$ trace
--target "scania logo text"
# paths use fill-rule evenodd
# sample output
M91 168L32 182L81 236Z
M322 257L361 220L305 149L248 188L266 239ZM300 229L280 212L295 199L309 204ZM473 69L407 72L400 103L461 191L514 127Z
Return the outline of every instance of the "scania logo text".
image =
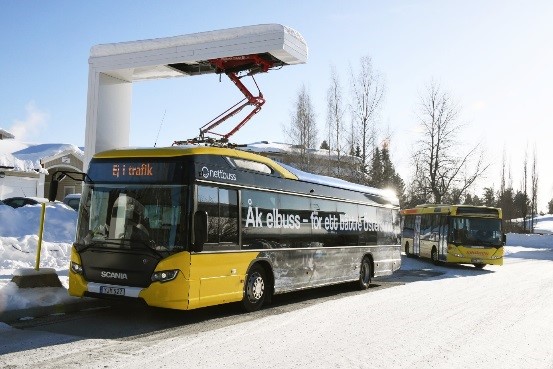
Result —
M121 279L128 279L126 273L120 273L105 271L101 271L101 276L102 278Z

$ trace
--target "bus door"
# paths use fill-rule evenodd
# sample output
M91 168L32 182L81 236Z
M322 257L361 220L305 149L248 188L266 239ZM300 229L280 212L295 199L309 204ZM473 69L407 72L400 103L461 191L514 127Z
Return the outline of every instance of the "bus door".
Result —
M443 215L440 218L439 238L438 247L438 253L439 259L445 260L446 259L445 255L447 255L447 248L448 226L448 217Z
M231 301L239 301L243 293L243 276L237 271L244 271L251 259L251 255L240 253L230 253L225 251L240 250L238 239L238 190L198 185L197 190L197 210L206 212L208 216L208 237L202 251L191 254L191 280L199 281L198 290L190 293L192 297L198 294L201 306Z
M413 244L413 254L416 255L420 255L420 231L421 219L421 215L416 215L415 218L415 222L414 226L415 230L414 229Z

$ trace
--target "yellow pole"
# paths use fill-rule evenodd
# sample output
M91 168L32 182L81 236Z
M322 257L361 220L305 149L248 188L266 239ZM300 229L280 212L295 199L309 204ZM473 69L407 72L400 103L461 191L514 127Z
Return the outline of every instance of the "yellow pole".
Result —
M39 269L40 259L42 240L44 226L45 214L45 208L46 204L42 202L41 207L41 214L40 219L38 244L37 251L35 269L37 272Z

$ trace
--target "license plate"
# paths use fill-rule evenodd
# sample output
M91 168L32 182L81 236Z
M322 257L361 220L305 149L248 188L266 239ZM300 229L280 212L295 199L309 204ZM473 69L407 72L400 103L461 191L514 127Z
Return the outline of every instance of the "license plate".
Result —
M100 289L100 293L104 294L115 295L124 296L125 294L125 289L120 287L101 286Z
M483 260L481 259L471 259L471 262L474 263L482 263Z

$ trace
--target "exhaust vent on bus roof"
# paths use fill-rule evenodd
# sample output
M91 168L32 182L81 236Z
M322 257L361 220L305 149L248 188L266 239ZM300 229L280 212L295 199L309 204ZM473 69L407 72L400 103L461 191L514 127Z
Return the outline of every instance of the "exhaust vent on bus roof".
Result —
M226 157L229 161L234 167L246 170L263 173L264 174L272 174L273 170L266 164L250 160L235 158Z

